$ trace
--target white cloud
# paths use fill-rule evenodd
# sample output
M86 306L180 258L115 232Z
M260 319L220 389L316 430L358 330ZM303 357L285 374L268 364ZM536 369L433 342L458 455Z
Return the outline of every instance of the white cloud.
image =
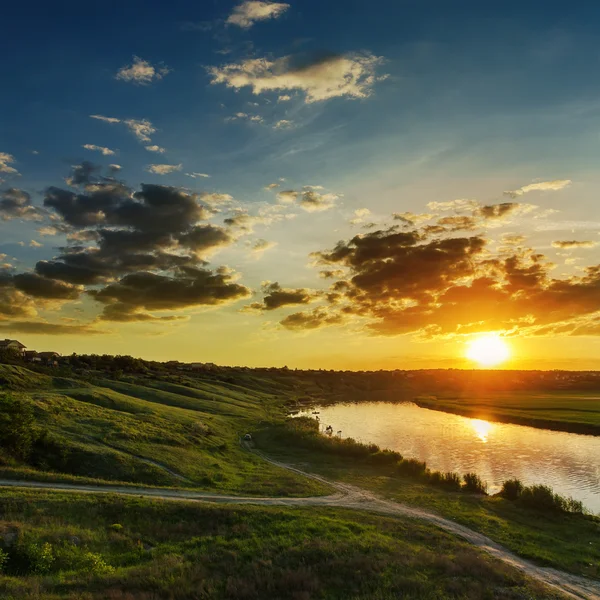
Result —
M82 147L88 150L101 152L101 154L106 156L111 155L115 155L115 151L109 148L95 145L91 144L86 144L82 146Z
M515 190L509 191L505 191L504 194L514 198L533 191L558 191L563 189L573 182L570 180L551 180L553 181L537 182L531 183Z
M280 185L279 183L271 183L264 187L265 190L273 190L281 186Z
M252 122L263 122L263 118L258 115L253 115L243 112L239 112L225 119L226 122L230 122L238 120L244 120Z
M10 154L2 152L0 152L0 173L11 174L20 174L14 167L10 167L8 163L12 163L16 162L14 157Z
M190 173L185 173L185 175L194 179L199 178L209 178L212 176L211 175L204 173L199 173L194 172Z
M376 76L376 69L384 60L380 57L367 53L339 56L331 56L307 65L295 66L292 57L288 56L272 61L265 58L249 59L239 63L233 63L218 67L211 67L207 70L212 78L211 84L224 84L228 87L238 89L249 86L255 94L272 91L287 90L299 90L304 92L308 103L321 101L336 97L364 98L369 96L375 83L386 76Z
M102 115L90 115L90 119L91 118L114 124L115 123L120 123L121 121L120 119L111 117L107 117Z
M278 98L278 102L283 102L290 101L292 97L290 95L284 94L286 95L280 95Z
M117 164L111 164L110 163L109 168L114 171L118 171L122 169L122 166Z
M354 211L354 217L350 220L350 224L358 224L364 222L364 218L370 215L371 211L367 208L359 208Z
M182 164L175 165L161 164L152 164L145 167L148 172L160 175L164 175L178 171L182 169Z
M290 128L294 126L293 121L288 120L284 119L280 119L282 120L277 121L274 126L275 129L283 129Z
M299 193L293 190L284 190L286 191L281 191L277 193L276 198L278 203L282 204L287 205L295 203L295 202L298 197Z
M108 117L101 115L90 115L90 118L100 120L107 123L114 124L122 123L128 128L131 133L133 133L139 141L148 143L151 142L150 136L156 132L156 129L148 119L128 119L124 120L112 117Z
M39 228L38 227L37 232L42 236L53 236L58 235L59 231L56 227L50 226L43 226Z
M300 201L300 205L306 212L319 212L331 209L335 206L335 203L339 196L333 193L329 193L321 194L313 190L306 190L302 192L302 197Z
M200 194L201 200L206 203L212 206L231 203L233 201L233 197L229 194L220 193L214 192L204 192Z
M161 153L165 153L166 149L157 145L149 145L145 146L145 149L151 152Z
M140 141L145 142L150 142L151 140L150 135L156 132L156 130L151 123L151 122L145 119L139 120L131 119L123 121L127 127Z
M246 0L239 5L235 7L232 13L226 20L227 24L235 25L245 29L250 28L255 22L260 21L277 18L283 14L290 6L288 3L268 2L260 0Z
M35 240L31 240L29 244L30 247L39 248L43 246L44 245L40 243Z
M169 68L162 64L155 67L150 63L134 55L132 64L122 67L117 73L115 77L116 79L141 85L146 85L161 79L170 72Z

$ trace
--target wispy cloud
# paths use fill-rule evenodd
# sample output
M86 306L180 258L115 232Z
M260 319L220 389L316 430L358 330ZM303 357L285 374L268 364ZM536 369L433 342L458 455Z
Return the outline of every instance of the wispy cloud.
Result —
M585 241L568 240L564 241L556 241L552 242L552 246L556 248L564 249L587 248L593 248L597 246L597 242L591 241Z
M109 148L91 144L84 144L82 147L85 149L92 151L97 151L106 156L113 155L117 154L116 153L115 151Z
M154 174L163 175L169 174L174 172L181 171L183 165L179 164L178 165L160 164L151 164L146 167L147 171Z
M276 129L288 129L293 127L294 125L293 121L285 119L280 119L282 120L277 121L273 127Z
M96 115L90 115L91 118L112 124L124 124L127 128L139 141L148 143L151 142L150 136L156 132L156 129L150 121L146 119L122 119L94 114Z
M307 103L321 101L336 97L365 98L371 95L375 83L387 76L376 76L376 69L384 62L382 58L369 53L358 54L336 55L318 59L306 64L298 64L294 57L288 56L273 61L265 58L248 59L239 63L232 63L219 67L209 67L208 71L212 79L211 84L224 84L228 87L236 89L251 87L254 95L272 91L297 90L304 92Z
M157 145L148 145L144 147L147 151L159 153L165 153L166 149Z
M122 67L115 76L116 79L141 85L147 85L153 82L161 79L172 70L163 64L155 66L148 62L134 55L132 64Z
M2 152L0 152L0 173L9 174L20 174L16 168L9 166L9 163L13 163L16 162L14 157L10 154Z
M269 2L258 0L246 0L234 8L232 14L227 18L226 23L231 25L235 25L245 29L252 27L257 21L261 21L278 18L291 6L285 3Z
M204 173L190 172L192 173L185 173L185 175L189 177L194 179L201 178L209 178L212 176L211 175Z
M259 123L263 122L264 118L259 115L254 115L242 112L238 112L233 115L224 119L229 122L240 120Z
M572 183L572 181L567 179L568 180L556 180L540 182L535 182L514 190L505 191L504 194L513 198L535 191L558 191L563 189Z

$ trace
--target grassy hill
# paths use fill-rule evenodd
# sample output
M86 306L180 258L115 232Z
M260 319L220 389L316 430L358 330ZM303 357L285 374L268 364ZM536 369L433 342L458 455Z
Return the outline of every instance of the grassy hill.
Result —
M33 405L36 426L48 434L45 443L26 460L19 460L0 449L0 476L42 479L62 479L61 475L164 486L180 486L243 494L276 495L302 495L325 492L321 486L266 463L239 447L239 437L261 423L280 420L285 414L284 403L276 396L257 389L231 384L220 385L187 378L179 383L140 377L116 381L96 376L83 380L55 377L33 372L21 366L0 365L1 394L10 394Z

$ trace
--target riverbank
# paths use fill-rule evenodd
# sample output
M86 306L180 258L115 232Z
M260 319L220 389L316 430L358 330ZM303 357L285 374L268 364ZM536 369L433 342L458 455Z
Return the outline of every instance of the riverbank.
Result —
M511 392L476 395L445 396L425 395L415 397L414 402L420 407L483 420L522 425L555 431L600 436L600 396L587 392L578 393L568 392L540 393Z

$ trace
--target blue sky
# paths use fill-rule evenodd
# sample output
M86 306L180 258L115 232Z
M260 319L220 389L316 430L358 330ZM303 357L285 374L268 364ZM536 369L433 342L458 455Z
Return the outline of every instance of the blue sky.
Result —
M320 366L417 364L445 365L457 360L464 335L475 332L475 323L457 322L451 332L432 313L430 325L442 328L437 336L423 323L398 327L399 311L426 302L420 294L394 285L394 297L376 300L352 308L356 293L331 302L324 297L333 281L319 277L318 255L355 236L391 235L391 227L410 227L391 214L408 212L426 216L411 223L419 232L419 242L483 235L488 255L506 257L502 235L524 236L516 252L524 270L539 253L549 262L538 292L547 292L559 278L587 295L596 283L581 279L599 260L596 160L600 145L598 7L589 2L570 12L559 2L249 2L130 2L111 5L13 5L3 11L7 27L1 39L3 92L0 96L0 189L27 192L32 210L5 210L0 223L0 255L5 254L4 281L6 304L0 323L6 334L66 350L90 351L93 346L152 357ZM127 307L128 320L110 321L103 308L118 303L112 296L99 301L93 293L135 272L121 266L95 281L57 280L75 287L49 299L10 278L23 272L49 277L38 261L63 260L61 247L76 245L76 232L91 231L47 203L49 185L83 195L110 181L123 181L132 196L142 183L180 188L213 211L206 219L228 239L195 254L194 264L235 269L227 284L239 283L246 291L224 303L198 298L184 305L143 302ZM525 290L509 290L507 273L493 272L516 305L506 322L483 321L479 330L514 336L515 353L530 363L539 353L547 327L566 337L559 352L543 351L545 364L571 365L578 361L583 335L588 353L597 348L594 312L576 302L569 328L561 310L552 323L537 318L519 299ZM451 289L490 272L482 254L479 270L429 291L438 300ZM459 230L454 222L436 233L419 229L449 214L479 219ZM260 286L266 280L298 295L274 309L262 303L274 293ZM91 180L74 185L64 180L82 160L99 165ZM365 265L334 264L339 282L361 274ZM172 255L184 253L187 231L169 231ZM233 343L198 341L198 334L214 327ZM89 258L104 238L97 230L82 252ZM115 215L93 225L98 229L124 227ZM171 265L151 273L179 280L181 272ZM285 318L301 310L308 327L291 326ZM367 358L339 349L348 343L368 348ZM514 203L490 219L480 207ZM427 205L470 199L471 203L438 209ZM15 300L31 303L29 312L15 315ZM252 224L226 224L234 216L252 216ZM146 342L158 336L165 340L160 349ZM35 327L35 323L62 324L62 328ZM152 247L155 258L165 246Z

